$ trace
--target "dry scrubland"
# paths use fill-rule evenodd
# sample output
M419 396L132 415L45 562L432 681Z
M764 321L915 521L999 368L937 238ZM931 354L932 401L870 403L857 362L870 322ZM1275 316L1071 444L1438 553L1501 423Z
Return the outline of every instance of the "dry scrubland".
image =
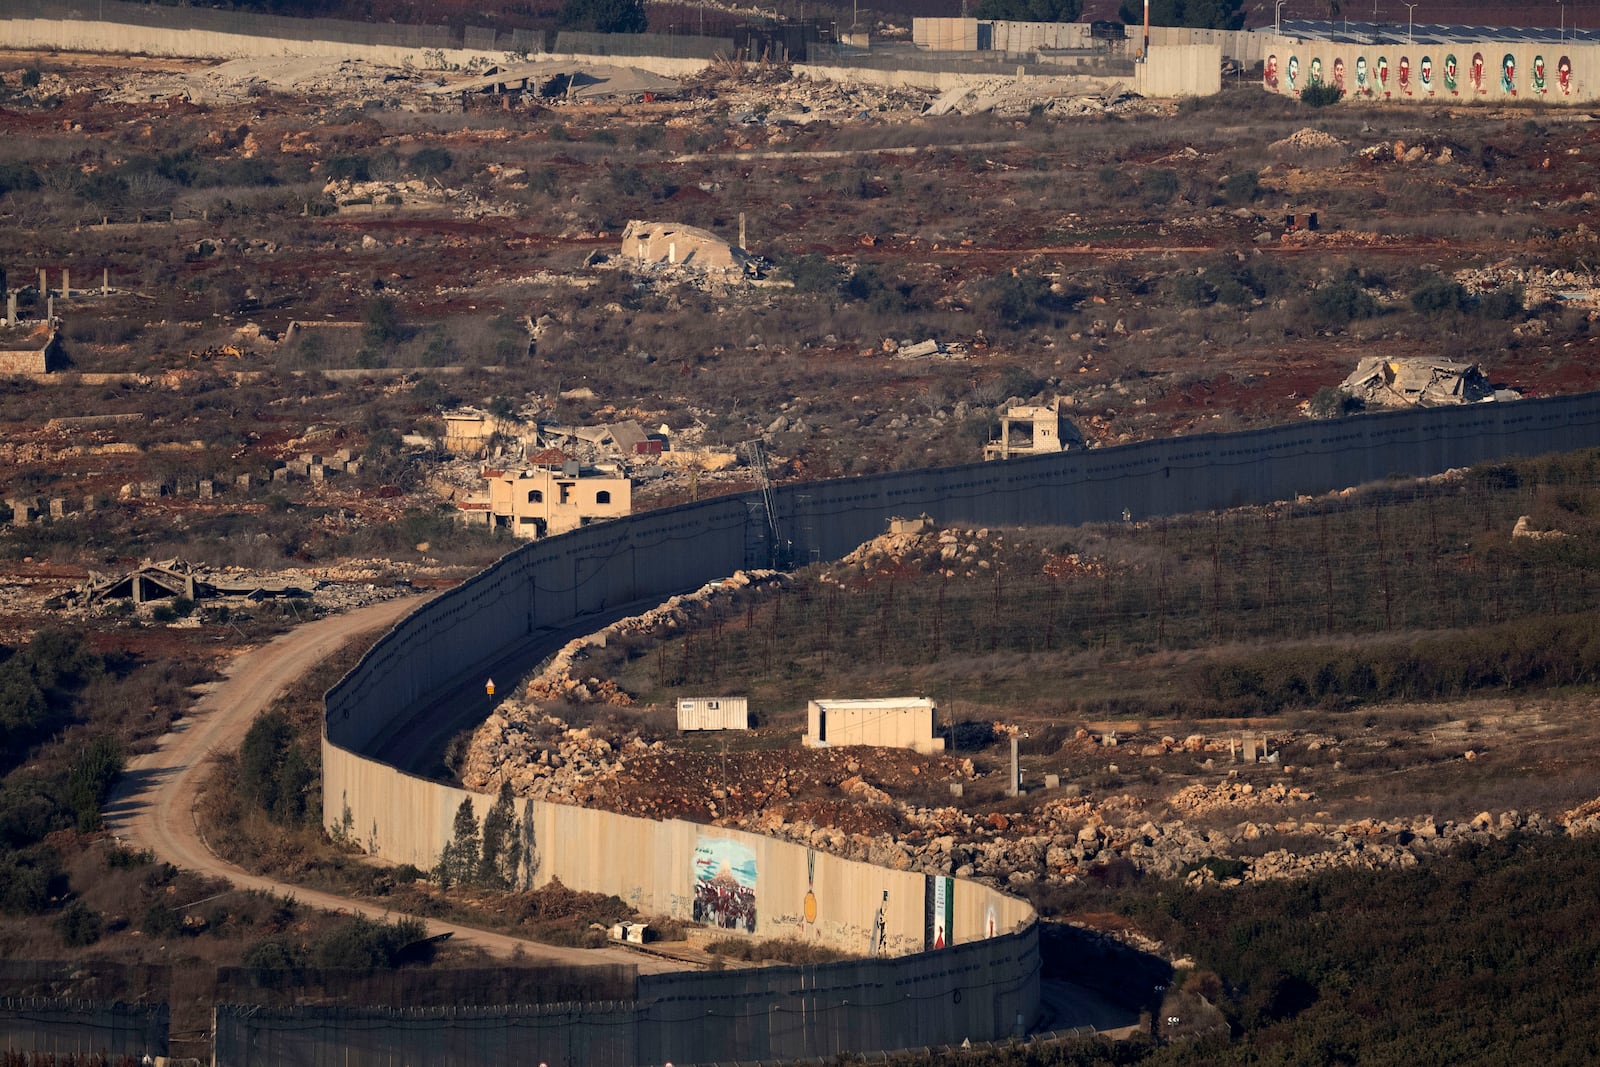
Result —
M0 69L0 263L30 316L38 270L70 268L78 293L58 303L69 372L0 388L0 498L69 498L68 514L0 535L3 610L0 954L194 963L398 963L406 930L355 926L203 884L101 839L96 808L125 752L149 743L225 658L296 618L295 608L179 605L64 616L43 603L98 570L171 555L349 585L453 582L510 546L452 524L435 476L442 458L401 440L459 402L571 424L631 417L718 444L764 438L783 479L972 460L1006 401L1060 396L1093 443L1294 420L1363 355L1434 355L1479 362L1495 384L1540 394L1595 386L1593 172L1600 132L1556 110L1302 109L1245 87L1183 107L1125 102L1071 119L1051 105L976 116L920 117L928 95L797 83L783 68L713 70L653 104L497 106L423 97L429 74L339 70L309 88L206 76L191 62L10 55ZM866 857L1006 881L1056 915L1158 939L1200 961L1190 995L1225 1004L1237 1035L1313 1041L1293 1020L1349 1001L1358 973L1268 946L1302 927L1248 928L1249 907L1341 924L1353 898L1393 899L1394 914L1525 906L1473 896L1519 863L1539 886L1592 864L1581 843L1535 832L1588 824L1592 787L1594 457L1582 456L1232 515L1065 531L943 531L712 602L673 640L628 632L570 679L611 706L563 689L526 709L552 781L590 801L756 827ZM482 866L467 905L395 873L375 874L316 838L315 687L296 694L232 765L248 789L205 806L246 862L446 915L474 902L484 922L579 941L614 902L500 895ZM793 753L804 698L919 691L940 699L953 745L944 758ZM629 218L671 219L735 238L741 213L765 276L751 281L632 269L612 254ZM675 694L748 691L762 729L739 739L675 739L661 710ZM362 463L325 482L268 480L278 462L346 449ZM1060 788L1004 798L1000 770L1008 731L1019 731L1028 785L1058 774ZM647 505L749 483L645 483ZM1231 764L1227 742L1265 736L1277 764ZM108 413L140 416L109 428L48 424L51 418ZM1284 213L1317 209L1322 231L1283 236ZM292 319L358 323L277 342ZM898 347L932 337L950 350L939 358L898 359ZM1564 537L1512 538L1517 517ZM189 488L197 476L225 487L210 499ZM1335 1012L1313 1038L1350 1030Z

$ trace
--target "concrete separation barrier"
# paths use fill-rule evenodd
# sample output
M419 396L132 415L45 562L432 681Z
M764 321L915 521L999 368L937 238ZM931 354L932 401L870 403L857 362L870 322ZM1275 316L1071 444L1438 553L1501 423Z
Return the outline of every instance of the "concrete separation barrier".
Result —
M1590 447L1600 443L1600 393L1306 422L1229 435L1199 435L1097 450L779 487L768 506L754 493L637 515L530 544L404 619L327 695L323 749L324 805L329 828L390 859L431 866L449 839L454 811L469 793L402 772L376 757L417 722L460 715L463 727L489 710L468 695L483 682L478 669L512 648L603 621L620 606L682 593L741 568L787 561L836 559L884 530L888 518L926 513L940 523L1062 525L1266 503L1397 476L1427 475L1485 460ZM526 885L557 876L572 887L616 894L649 911L696 918L698 871L708 862L744 872L709 912L702 896L700 917L763 937L788 932L880 958L754 974L809 1006L726 1029L726 1043L713 1055L678 1052L673 1062L825 1054L1003 1038L1038 1008L1038 932L1028 905L977 883L949 885L954 914L944 950L927 951L932 935L932 876L880 869L810 852L802 846L684 822L659 823L563 806L523 802L518 815L532 838ZM681 1014L640 1021L639 1057L681 1048L679 1026L705 1038L701 1016L756 993L719 986L707 976L681 976ZM863 980L879 993L925 989L942 1010L859 1012ZM817 986L793 988L790 973L816 974ZM491 798L471 797L481 815Z

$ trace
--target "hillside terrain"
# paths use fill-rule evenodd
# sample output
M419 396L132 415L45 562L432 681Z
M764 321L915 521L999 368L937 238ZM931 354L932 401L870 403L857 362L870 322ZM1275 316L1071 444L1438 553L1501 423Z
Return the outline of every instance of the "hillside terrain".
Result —
M976 461L1009 406L1055 403L1091 446L1275 424L1360 408L1334 390L1366 356L1475 364L1503 398L1589 390L1599 382L1593 116L1544 108L1311 109L1235 84L1217 99L1179 104L993 81L962 95L812 81L783 66L720 63L678 83L601 99L566 97L556 72L529 94L485 92L467 72L314 61L190 61L5 53L0 68L0 264L24 322L0 336L6 352L43 351L55 313L54 369L0 382L0 495L14 520L0 534L1 945L7 958L110 956L152 966L405 964L417 930L332 919L183 874L108 838L99 812L127 755L148 750L236 657L304 619L458 582L517 545L507 532L458 521L485 467L606 458L625 465L638 509L751 488L751 441L777 481ZM837 565L744 576L673 607L671 633L634 619L534 680L448 755L468 784L778 834L877 863L985 878L1031 896L1047 915L1205 962L1194 996L1233 997L1235 1032L1264 1033L1298 1013L1296 990L1225 947L1237 929L1191 922L1208 901L1300 907L1323 886L1407 887L1427 873L1527 862L1581 868L1597 815L1593 764L1595 456L1584 452L1213 515L1065 530L934 530L884 536ZM237 863L414 909L582 944L621 902L439 890L423 871L375 872L321 837L315 758L320 688L307 682L218 778L252 785L207 805ZM947 748L938 756L797 748L807 697L908 693L936 698ZM646 261L621 236L632 219L695 226L749 254L733 272ZM678 737L669 710L679 695L748 693L759 728L737 737ZM681 469L650 452L605 456L572 429L627 424L728 463ZM494 432L463 442L446 423L465 408ZM1006 796L1011 738L1022 753L1023 794Z

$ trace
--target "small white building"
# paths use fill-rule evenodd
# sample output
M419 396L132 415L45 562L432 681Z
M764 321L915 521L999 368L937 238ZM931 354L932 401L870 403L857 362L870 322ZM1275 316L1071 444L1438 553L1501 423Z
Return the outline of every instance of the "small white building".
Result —
M684 697L677 700L677 722L679 731L714 730L748 730L748 700L744 697Z
M802 744L813 747L846 746L866 746L908 748L928 755L944 750L944 739L934 736L936 705L931 699L923 697L895 697L874 699L824 699L808 701L808 726Z

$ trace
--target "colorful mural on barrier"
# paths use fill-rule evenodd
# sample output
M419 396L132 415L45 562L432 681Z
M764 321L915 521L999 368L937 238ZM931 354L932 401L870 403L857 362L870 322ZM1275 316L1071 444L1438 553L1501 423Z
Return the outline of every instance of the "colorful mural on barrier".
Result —
M929 875L928 880L926 913L928 917L924 947L929 950L943 949L953 943L953 908L954 880L947 876Z
M1342 97L1372 100L1425 101L1440 95L1478 97L1491 101L1527 98L1565 103L1597 96L1576 80L1572 54L1554 56L1531 49L1502 53L1497 78L1490 68L1484 51L1389 55L1362 53L1351 55L1307 55L1302 73L1300 55L1271 54L1263 63L1263 87L1269 91L1298 95L1307 87L1330 86L1338 89ZM1466 71L1461 70L1461 55L1470 56Z
M725 929L740 929L754 934L757 919L756 902L757 866L753 848L733 839L699 836L693 857L694 877L692 914L694 921Z

